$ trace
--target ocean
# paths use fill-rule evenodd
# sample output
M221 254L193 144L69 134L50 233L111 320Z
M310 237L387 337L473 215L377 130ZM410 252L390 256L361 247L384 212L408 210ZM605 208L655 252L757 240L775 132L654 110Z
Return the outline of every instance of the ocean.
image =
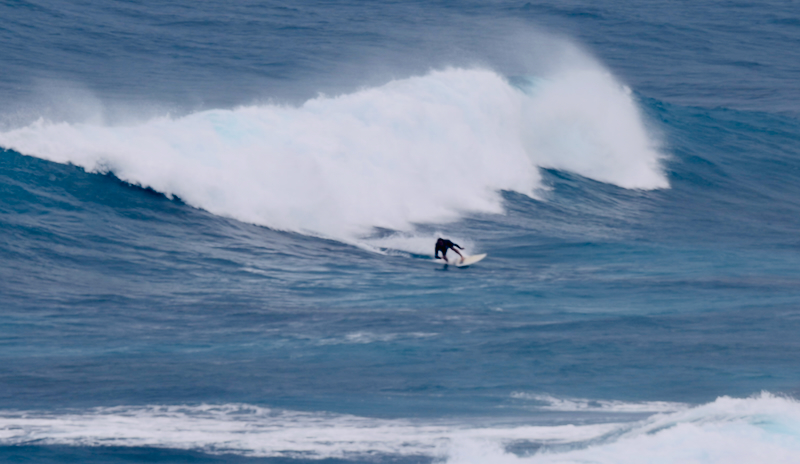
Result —
M446 464L565 463L797 463L800 459L800 10L796 2L678 1L283 1L10 0L0 3L0 416L0 462L80 463ZM444 237L488 258L470 267L445 266L432 260L436 238Z

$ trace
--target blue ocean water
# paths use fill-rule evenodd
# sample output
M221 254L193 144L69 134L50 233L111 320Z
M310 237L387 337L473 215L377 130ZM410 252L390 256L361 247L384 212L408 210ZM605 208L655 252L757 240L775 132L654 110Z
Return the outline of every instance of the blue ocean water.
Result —
M800 451L800 337L800 87L800 11L793 2L393 2L171 2L11 1L0 4L0 353L0 462L452 463L571 462L797 462ZM489 258L470 268L445 267L431 261L437 236L445 236Z

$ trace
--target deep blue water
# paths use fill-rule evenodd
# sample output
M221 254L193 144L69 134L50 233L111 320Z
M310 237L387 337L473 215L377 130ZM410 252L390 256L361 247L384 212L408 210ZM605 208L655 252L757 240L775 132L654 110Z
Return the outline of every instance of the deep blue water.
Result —
M800 10L793 2L235 2L18 2L0 3L0 372L0 460L8 462L397 462L795 462L800 454L800 358L800 87ZM432 263L433 243L441 234L489 257L463 270Z

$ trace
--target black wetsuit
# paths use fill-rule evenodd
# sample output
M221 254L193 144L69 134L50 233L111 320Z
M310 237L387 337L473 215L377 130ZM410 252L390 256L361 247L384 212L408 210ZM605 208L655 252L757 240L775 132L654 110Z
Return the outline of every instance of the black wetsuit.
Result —
M439 252L442 252L442 259L446 259L447 250L451 248L455 249L456 248L463 249L463 248L449 240L445 239L439 238L436 243L435 250L435 258L439 259Z

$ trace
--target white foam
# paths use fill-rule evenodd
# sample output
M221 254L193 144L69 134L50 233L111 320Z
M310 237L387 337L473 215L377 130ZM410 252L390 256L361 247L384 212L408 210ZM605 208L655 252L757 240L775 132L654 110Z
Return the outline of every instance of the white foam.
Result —
M484 429L449 423L429 423L407 420L384 420L345 415L280 411L246 405L229 404L217 406L165 406L98 408L88 411L54 415L38 412L0 413L0 444L7 445L140 446L195 450L213 453L233 453L248 456L274 457L337 458L380 454L395 455L422 455L444 457L454 440L488 440L501 442L534 436L552 441L591 437L609 430L611 426L605 425L576 428L572 426L546 427L519 427Z
M601 68L583 66L572 71L563 70L525 90L512 86L505 78L487 69L449 69L387 83L382 86L335 97L320 96L298 107L263 105L201 112L178 118L162 117L126 127L90 123L53 122L41 119L31 125L0 133L0 146L56 162L76 164L92 172L113 171L120 179L170 195L176 195L192 206L247 222L375 247L365 238L377 227L410 234L419 223L443 223L460 218L466 213L502 213L501 189L533 196L542 185L538 167L554 167L627 188L651 189L669 186L658 164L662 157L647 132L630 93ZM383 242L414 252L432 253L429 236L423 248L421 240L383 238Z
M388 250L391 254L391 250L403 250L407 252L423 255L432 255L437 238L442 237L447 237L454 242L463 248L462 254L472 255L480 253L480 249L476 247L475 243L471 240L459 235L438 231L431 233L414 231L416 232L396 232L386 236L380 237L370 237L361 239L360 242L370 247L383 250ZM454 255L453 251L448 253L450 256Z
M0 412L0 445L51 444L85 446L147 446L266 457L293 457L309 459L366 457L380 455L427 456L453 464L502 463L751 463L755 462L794 463L800 455L800 405L795 400L764 393L756 397L739 399L722 397L711 403L670 413L659 413L641 421L582 425L537 426L487 425L477 421L436 421L375 419L348 415L281 411L246 405L160 406L101 408L57 414L40 412ZM515 454L510 451L518 443L527 443L534 454Z
M602 412L637 413L672 412L689 408L689 404L674 402L655 401L647 402L625 402L613 400L597 400L574 398L560 398L549 395L520 392L514 392L511 396L517 399L532 400L538 403L537 409L553 411L579 411Z
M470 443L451 451L448 464L507 463L539 464L544 463L595 463L599 464L656 463L712 463L716 464L795 463L800 459L800 405L795 400L763 393L757 397L742 399L722 397L712 403L678 412L657 414L643 421L629 424L619 424L616 431L567 446L546 448L531 456L517 456L500 447L483 447Z

